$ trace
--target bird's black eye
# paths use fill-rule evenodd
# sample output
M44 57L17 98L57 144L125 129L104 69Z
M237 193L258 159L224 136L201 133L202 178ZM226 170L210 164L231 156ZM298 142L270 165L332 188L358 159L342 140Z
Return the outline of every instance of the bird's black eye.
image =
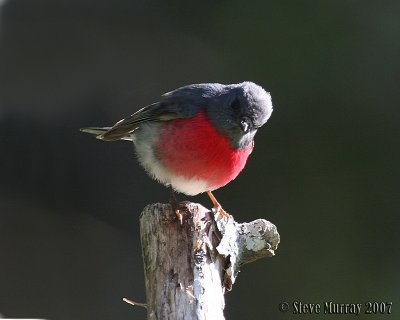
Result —
M240 100L237 98L235 98L231 103L230 105L233 110L238 110L240 107Z
M246 133L249 131L251 126L250 121L248 118L242 118L240 121L240 125L243 132Z

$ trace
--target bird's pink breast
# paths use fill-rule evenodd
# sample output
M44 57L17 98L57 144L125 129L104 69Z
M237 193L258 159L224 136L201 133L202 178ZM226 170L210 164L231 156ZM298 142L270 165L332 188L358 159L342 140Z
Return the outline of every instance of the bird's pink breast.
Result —
M236 177L244 167L248 157L252 151L253 147L252 145L243 150L236 150L231 147L228 138L217 131L204 113L200 113L194 117L189 119L178 119L167 122L161 126L160 137L156 146L156 155L160 162L173 174L189 179L196 178L206 181L210 191L225 185Z

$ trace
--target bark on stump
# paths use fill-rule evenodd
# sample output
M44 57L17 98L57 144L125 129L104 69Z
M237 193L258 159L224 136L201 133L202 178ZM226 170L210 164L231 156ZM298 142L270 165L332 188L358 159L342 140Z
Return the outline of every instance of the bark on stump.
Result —
M231 290L241 265L251 262L263 257L272 257L279 243L279 235L275 226L266 220L258 219L249 223L236 223L233 218L224 218L212 212L199 204L191 203L186 203L187 211L181 224L170 204L150 204L143 211L140 218L140 227L145 276L148 315L148 319L210 319L217 320L224 319L223 311L224 307L224 293Z

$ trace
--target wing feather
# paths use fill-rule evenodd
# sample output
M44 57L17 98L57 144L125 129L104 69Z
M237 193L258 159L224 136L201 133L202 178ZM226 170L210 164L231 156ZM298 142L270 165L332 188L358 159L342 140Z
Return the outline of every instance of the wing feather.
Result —
M175 119L188 118L193 117L196 113L197 108L195 104L170 101L166 100L163 100L145 107L139 110L130 116L119 121L106 132L99 136L100 139L105 140L118 140L130 135L142 124L148 122L157 122L170 121Z
M224 86L220 84L196 84L179 88L163 95L160 101L147 106L139 110L130 116L119 121L113 126L96 137L100 139L110 141L123 139L126 140L141 124L151 122L157 122L170 121L175 119L190 118L197 114L200 108L204 108L208 102L210 97Z

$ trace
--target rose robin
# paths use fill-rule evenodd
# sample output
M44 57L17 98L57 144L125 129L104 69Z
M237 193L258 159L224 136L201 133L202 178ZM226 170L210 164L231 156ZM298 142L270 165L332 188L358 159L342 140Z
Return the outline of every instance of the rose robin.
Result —
M254 147L254 137L258 129L267 122L273 110L270 94L261 87L251 82L226 85L216 83L194 84L182 87L163 95L160 101L147 106L139 110L130 116L117 122L113 127L92 127L80 129L81 131L97 135L98 139L107 141L122 140L133 141L139 162L151 177L176 191L189 195L195 195L200 193L207 192L214 204L214 208L223 211L211 192L225 185L237 177L244 167L248 158Z

